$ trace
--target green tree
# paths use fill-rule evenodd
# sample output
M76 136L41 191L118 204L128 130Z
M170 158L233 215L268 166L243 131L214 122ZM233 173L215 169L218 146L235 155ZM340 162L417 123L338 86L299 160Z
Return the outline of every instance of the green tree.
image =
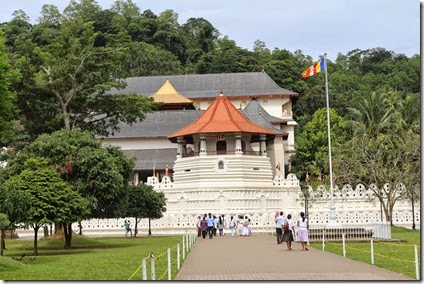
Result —
M20 75L10 64L7 55L5 51L4 42L4 34L0 29L0 146L8 145L15 133L13 120L15 117L17 111L16 106L16 95L11 89L11 85L15 82L20 79Z
M67 183L63 181L58 172L52 167L47 165L47 160L38 158L33 158L26 161L24 167L26 168L19 174L6 181L5 185L6 191L14 191L30 204L30 209L26 214L25 223L32 226L34 230L34 255L38 254L37 242L38 238L37 234L39 229L42 225L54 222L70 224L83 218L89 214L89 203L78 192L74 191ZM64 248L71 248L67 246L67 241Z
M357 98L356 108L350 108L352 120L346 124L351 127L352 138L337 150L335 169L341 182L355 183L362 183L371 188L383 207L387 221L393 222L392 217L393 208L397 200L409 197L413 204L417 197L416 190L419 181L416 177L420 176L419 166L420 152L419 132L417 128L419 116L417 97L411 95L404 99L399 92L390 91L386 92L371 92Z
M342 146L337 148L334 161L334 171L337 177L336 181L343 183L356 184L361 183L372 190L381 203L385 214L386 220L393 224L393 207L397 201L408 197L408 191L412 192L418 187L417 178L420 174L419 159L420 161L420 148L419 137L408 135L405 132L396 134L387 134L381 133L375 136L371 136L367 134L358 134Z
M151 111L156 107L152 99L136 95L117 95L105 94L111 87L122 88L125 84L119 80L120 62L124 59L125 47L93 47L97 35L94 31L92 22L85 22L80 18L66 21L61 25L58 36L54 38L50 44L42 47L39 51L42 69L38 74L37 85L49 91L54 97L61 111L61 117L63 121L63 127L68 130L78 128L85 130L89 130L93 133L105 135L118 129L117 125L121 121L131 123L144 119L145 113Z
M326 108L321 108L315 112L310 122L306 124L303 131L298 136L295 144L296 152L292 160L292 171L296 172L299 177L305 178L307 171L311 177L315 178L320 175L324 176L323 181L328 182L330 181L326 178L329 174L328 149L327 118L327 112ZM339 115L332 109L330 109L330 132L332 147L345 142L347 138L347 135L345 125L345 119Z
M47 159L48 163L58 171L61 175L62 179L70 185L72 189L79 193L90 202L90 218L116 218L124 215L127 202L128 182L131 178L134 161L127 158L119 148L111 146L104 146L98 141L88 132L60 130L51 134L45 134L41 135L33 142L20 151L18 155L8 163L6 169L8 177L18 174L24 170L24 161L32 157L43 157ZM65 223L64 228L65 238L68 242L69 247L71 243L71 224Z
M166 201L163 192L158 192L152 189L154 187L144 185L140 185L136 186L131 186L129 192L129 201L128 206L127 215L136 218L135 237L137 233L137 225L141 218L148 218L149 224L148 235L151 235L151 219L157 219L163 217L163 212L167 211L166 210Z

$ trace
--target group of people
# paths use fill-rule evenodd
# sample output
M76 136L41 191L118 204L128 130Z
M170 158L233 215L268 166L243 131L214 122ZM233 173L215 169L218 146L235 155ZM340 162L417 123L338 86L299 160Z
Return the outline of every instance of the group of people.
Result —
M133 225L130 220L125 220L123 225L125 232L125 236L127 237L129 233L131 238L133 235L132 228L133 230Z
M250 236L252 231L252 223L250 219L246 216L238 216L237 220L231 215L228 225L224 215L218 216L218 218L210 213L203 216L204 217L198 216L196 223L196 229L199 237L202 236L204 240L208 234L210 240L219 232L220 237L226 235L225 230L228 227L231 231L231 236L234 237L237 233L241 236Z
M277 211L275 215L276 231L277 240L277 244L281 244L282 242L286 242L288 251L291 251L292 249L291 245L294 240L295 233L295 227L292 218L291 214L289 214L285 218L283 211L279 212ZM301 243L302 251L308 251L307 245L308 239L308 234L309 224L304 212L300 212L300 217L297 221L296 226L298 230L297 235L297 241Z

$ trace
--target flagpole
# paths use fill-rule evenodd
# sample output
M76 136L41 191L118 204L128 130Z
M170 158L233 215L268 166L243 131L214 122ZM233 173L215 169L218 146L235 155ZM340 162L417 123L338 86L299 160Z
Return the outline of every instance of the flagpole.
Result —
M333 190L333 186L332 165L331 145L330 126L330 111L329 104L328 83L328 75L327 71L328 67L327 62L326 53L324 54L325 70L325 80L326 98L327 120L327 124L328 144L329 166L330 188L331 201L330 208L330 213L328 226L331 227L340 226L337 224L336 215L334 201Z

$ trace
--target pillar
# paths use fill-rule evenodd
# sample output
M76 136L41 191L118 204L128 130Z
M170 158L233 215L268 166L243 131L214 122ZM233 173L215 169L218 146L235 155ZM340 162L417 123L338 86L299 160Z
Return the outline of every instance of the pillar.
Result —
M266 135L264 134L260 134L260 154L261 156L265 156L267 155L266 146Z
M178 145L177 150L177 157L176 155L177 160L181 159L183 154L183 138L181 137L177 137L177 141Z
M240 155L244 154L243 153L242 148L241 138L241 134L236 134L235 137L235 154Z
M206 136L201 136L200 139L200 151L199 155L205 155L207 154L206 147Z

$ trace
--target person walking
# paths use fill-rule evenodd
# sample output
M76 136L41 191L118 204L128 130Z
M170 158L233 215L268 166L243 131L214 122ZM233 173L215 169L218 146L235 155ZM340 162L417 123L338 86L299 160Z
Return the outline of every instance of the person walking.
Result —
M224 237L226 235L225 230L227 226L227 222L224 214L222 214L223 226L223 232L222 230Z
M223 218L220 215L217 223L217 226L219 231L219 235L222 236L223 236L224 224Z
M214 214L213 218L214 222L213 234L215 237L218 229L218 219Z
M248 236L248 229L249 221L247 216L245 216L245 218L243 222L242 235L243 236Z
M201 235L201 229L200 227L201 219L200 215L199 215L196 221L196 228L198 237L202 236Z
M248 236L251 236L253 223L252 223L251 219L248 219L249 222L248 227Z
M128 219L128 232L130 233L130 237L134 236L133 235L132 228L133 230L133 225Z
M207 233L208 227L206 219L206 217L203 217L203 218L200 223L200 228L203 239L205 239Z
M275 217L276 228L277 244L281 244L282 242L283 230L283 226L285 222L285 216L284 218L283 213L282 210L276 218Z
M291 214L288 214L287 217L286 221L284 225L284 231L282 239L283 242L286 242L287 246L287 250L290 251L292 250L291 245L291 244L294 240L293 236L294 232L293 222L291 219Z
M229 227L231 230L231 236L234 237L237 224L236 220L232 217L234 216L231 216L230 221Z
M237 227L239 236L242 236L243 234L243 224L244 220L243 219L243 215L239 215L238 218L239 218L238 220Z
M208 231L209 239L212 239L213 238L214 224L214 220L211 214L212 213L209 213L207 218L206 219L208 229L207 229Z
M128 233L128 221L126 220L124 220L124 224L123 224L125 235L126 237Z
M300 219L298 219L297 224L298 230L298 234L297 241L301 242L302 247L302 251L308 251L307 245L308 239L308 233L309 225L308 220L305 216L305 214L306 213L302 212L300 214Z

